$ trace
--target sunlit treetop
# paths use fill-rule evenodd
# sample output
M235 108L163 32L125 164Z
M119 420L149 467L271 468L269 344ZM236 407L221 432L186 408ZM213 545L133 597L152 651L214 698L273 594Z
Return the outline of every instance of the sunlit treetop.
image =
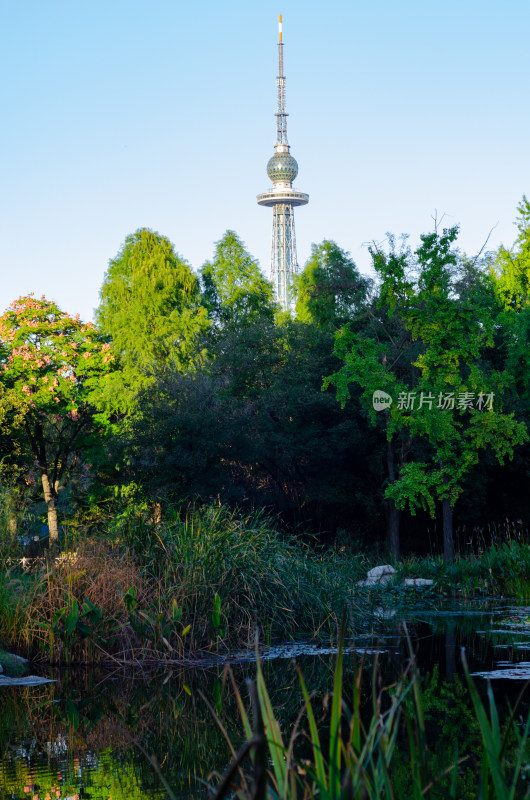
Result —
M0 318L0 377L5 388L15 392L19 400L25 404L28 410L47 411L61 407L75 420L81 404L90 401L92 393L97 391L98 379L109 370L113 360L111 346L90 322L84 324L78 316L72 317L43 296L39 300L30 294L14 301Z
M508 311L515 311L530 307L530 203L525 195L518 206L518 216L516 223L519 233L513 248L509 249L501 246L494 261L492 274L495 284L495 290L500 304Z

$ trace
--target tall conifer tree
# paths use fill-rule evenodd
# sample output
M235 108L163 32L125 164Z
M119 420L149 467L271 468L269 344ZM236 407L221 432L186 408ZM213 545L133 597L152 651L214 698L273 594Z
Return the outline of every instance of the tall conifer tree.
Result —
M181 371L189 368L196 353L198 336L208 325L206 310L200 306L199 284L188 263L176 253L170 241L156 232L143 228L128 236L116 258L110 261L100 293L101 301L95 315L101 330L111 338L114 350L120 360L121 371L115 375L111 385L111 405L123 412L128 409L137 391L148 384L153 370L161 369L170 364Z

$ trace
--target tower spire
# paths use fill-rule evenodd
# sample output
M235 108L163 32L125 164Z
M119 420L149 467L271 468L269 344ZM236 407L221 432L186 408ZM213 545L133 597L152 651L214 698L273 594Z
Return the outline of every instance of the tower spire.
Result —
M285 108L285 80L283 64L282 18L281 13L279 16L279 31L278 54L277 99L277 144L288 144L287 133L287 114Z
M293 304L292 289L293 277L298 271L294 219L294 207L307 204L309 199L308 195L292 188L292 184L298 173L298 164L290 152L287 136L287 113L285 109L285 81L283 57L282 16L279 15L279 26L276 127L277 131L275 150L267 165L267 173L274 186L257 197L257 204L273 208L272 250L271 271L276 297L283 310L290 310Z

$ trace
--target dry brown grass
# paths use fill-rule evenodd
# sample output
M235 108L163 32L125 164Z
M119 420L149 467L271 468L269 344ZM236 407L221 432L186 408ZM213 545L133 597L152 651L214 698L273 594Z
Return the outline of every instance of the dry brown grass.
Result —
M81 542L74 553L66 553L49 562L41 578L35 585L28 608L26 634L28 646L41 645L50 651L51 661L62 661L65 654L62 643L52 630L57 615L64 607L72 608L75 600L81 610L85 598L100 609L107 634L111 626L114 640L108 650L129 650L137 644L135 635L128 622L128 613L123 602L123 595L134 585L139 602L147 601L147 590L140 568L128 551L112 547L107 543L95 539ZM81 642L71 655L76 660L86 660L88 642Z

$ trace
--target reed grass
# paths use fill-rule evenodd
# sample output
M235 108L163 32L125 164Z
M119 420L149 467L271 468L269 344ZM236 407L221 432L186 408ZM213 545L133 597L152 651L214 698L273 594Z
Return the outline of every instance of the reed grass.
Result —
M3 623L8 641L54 663L73 663L112 660L144 663L177 660L204 652L222 652L251 645L257 627L264 642L336 630L337 621L351 601L351 586L363 571L357 560L316 554L296 541L282 538L265 515L240 515L221 507L191 508L174 510L163 519L150 521L140 516L131 526L131 519L106 536L78 537L76 543L58 557L49 553L44 569L32 579L31 589L19 609L21 616L17 624Z
M523 692L506 723L501 725L492 690L488 687L488 713L470 676L464 659L464 670L482 740L481 752L461 756L456 749L451 763L439 773L435 772L436 757L429 745L425 722L420 677L413 658L395 685L380 688L376 666L372 680L372 714L365 723L361 709L362 666L354 675L350 706L347 702L343 684L343 642L341 638L333 678L329 716L318 723L319 712L299 670L299 678L304 701L297 719L288 735L283 733L270 700L262 668L258 661L256 682L251 688L253 720L233 682L246 741L234 758L223 776L210 775L210 799L219 800L232 796L242 800L406 800L433 800L437 798L491 800L523 800L530 797L528 777L530 714L521 729L517 719ZM409 763L409 780L405 782L396 766L405 756Z
M435 591L467 597L478 595L492 595L513 596L522 599L530 598L530 544L514 539L498 543L493 543L478 555L457 556L453 562L448 563L437 557L420 559L412 557L401 561L397 566L399 581L407 577L433 578L435 585Z

